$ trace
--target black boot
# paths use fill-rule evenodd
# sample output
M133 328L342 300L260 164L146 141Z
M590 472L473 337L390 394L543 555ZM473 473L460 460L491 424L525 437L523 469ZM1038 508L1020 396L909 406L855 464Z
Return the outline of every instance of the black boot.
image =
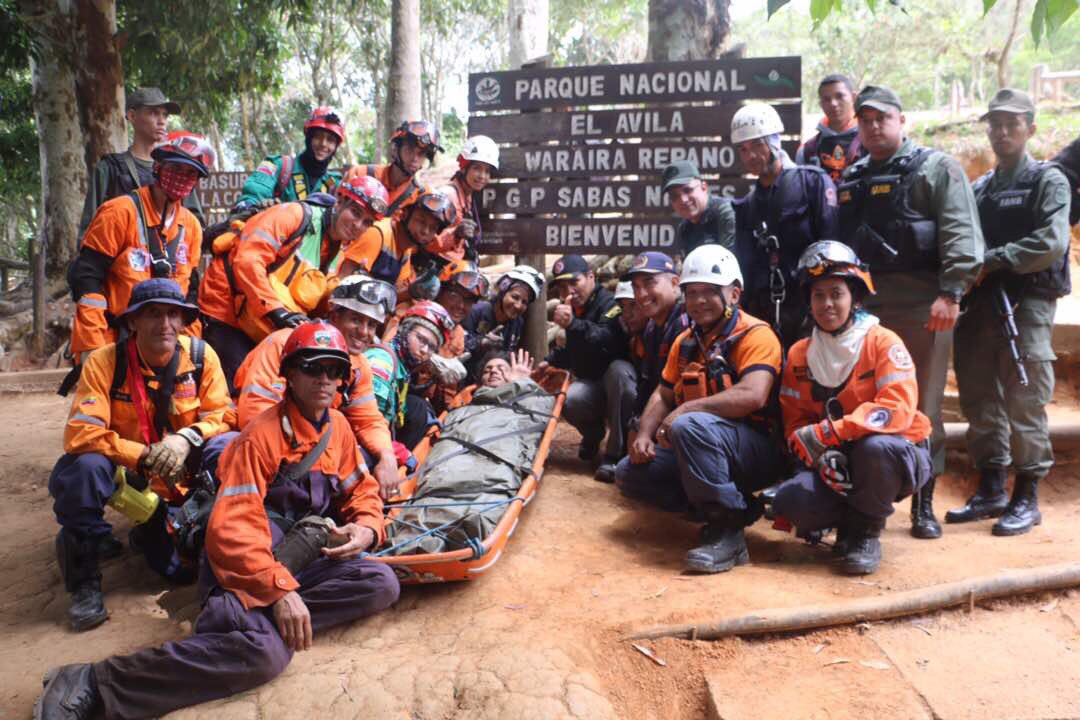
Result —
M884 518L872 518L852 512L847 522L847 533L844 543L844 554L840 563L840 570L846 575L868 575L877 571L881 558L880 534L885 525Z
M106 533L96 537L98 559L105 560L113 559L119 557L123 554L123 544L110 533Z
M1042 516L1038 508L1037 495L1037 488L1039 479L1025 474L1018 474L1016 480L1012 496L1004 513L992 528L992 533L997 536L1009 536L1027 533L1036 525L1041 524Z
M847 520L841 520L837 525L834 543L831 549L831 554L838 559L843 558L847 552L848 536L849 536L847 524Z
M605 456L603 460L597 469L594 474L594 480L601 482L610 484L615 482L615 474L616 466L618 462L618 458L612 458Z
M43 681L44 689L34 707L33 716L34 720L88 720L100 705L101 699L90 664L72 664L55 668L47 673Z
M932 477L918 492L912 495L911 506L911 528L910 533L913 537L923 539L936 539L941 537L942 533L941 527L933 512L932 500L936 477Z
M1007 472L1004 468L985 468L981 472L979 487L962 508L948 511L945 516L946 523L962 523L998 517L1004 512L1008 502L1008 496L1005 491Z
M708 520L702 532L701 545L689 551L685 558L685 567L688 571L711 574L727 571L736 565L741 565L750 562L744 536L745 514L742 510L733 511L716 507L706 507L705 512Z
M103 623L109 616L104 604L101 588L101 576L98 565L97 538L85 536L62 528L57 536L56 543L57 560L67 589L72 596L72 602L68 614L72 628L78 632L91 629Z

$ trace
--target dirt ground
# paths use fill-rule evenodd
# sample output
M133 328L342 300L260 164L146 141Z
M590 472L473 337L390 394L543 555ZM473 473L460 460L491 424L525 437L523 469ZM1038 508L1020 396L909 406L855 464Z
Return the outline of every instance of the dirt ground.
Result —
M1065 457L1043 486L1044 524L1026 537L992 538L988 523L947 527L944 539L932 543L907 536L907 502L901 503L885 534L883 569L868 579L853 580L831 573L825 547L811 547L760 522L748 532L752 564L715 577L681 575L681 558L696 537L697 525L634 505L608 486L593 482L576 456L577 435L564 426L553 449L540 492L526 512L504 556L489 574L469 584L406 588L397 606L380 616L318 636L313 651L297 655L283 676L254 692L177 713L172 718L260 718L311 717L360 718L725 718L1080 718L1080 592L1055 593L859 627L761 639L700 642L670 640L642 643L667 664L659 666L619 638L628 631L656 624L711 620L761 609L871 596L1015 568L1074 560L1080 556L1080 465ZM55 527L46 486L49 469L59 453L66 403L50 394L0 395L0 489L6 501L0 507L0 576L7 579L0 588L0 719L29 717L44 671L57 664L92 660L186 635L197 612L195 590L168 588L131 553L105 564L104 580L111 620L96 630L76 636L65 625L67 603L53 554ZM954 471L939 490L939 515L973 489L974 480ZM127 521L113 515L118 536L127 536ZM954 470L962 469L962 455L951 457Z

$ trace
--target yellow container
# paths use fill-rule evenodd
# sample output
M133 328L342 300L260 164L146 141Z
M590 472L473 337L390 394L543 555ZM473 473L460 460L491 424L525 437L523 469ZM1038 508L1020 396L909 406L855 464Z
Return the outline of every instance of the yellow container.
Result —
M144 523L150 519L154 514L160 501L159 496L148 487L141 491L127 483L126 469L122 466L117 466L114 478L118 488L109 499L108 504L131 520L135 525Z

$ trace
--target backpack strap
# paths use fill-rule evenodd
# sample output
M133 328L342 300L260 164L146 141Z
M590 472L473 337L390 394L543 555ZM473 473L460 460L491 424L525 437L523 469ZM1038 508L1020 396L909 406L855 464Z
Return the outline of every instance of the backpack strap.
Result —
M115 352L114 371L110 389L110 399L117 399L125 381L127 373L127 347L128 339L118 341L115 345Z
M125 166L134 184L135 188L141 187L140 177L137 169L135 165L133 157L130 151L128 151L120 154L123 160Z
M194 367L193 376L197 393L201 387L201 383L205 361L205 350L206 344L203 339L192 336L190 339L190 357Z
M416 182L415 177L410 179L408 187L389 205L386 214L387 217L393 216L400 207L405 202L413 195L415 191L420 190L420 186Z
M275 487L295 482L308 474L318 459L328 447L333 428L331 419L314 447L310 450L295 464L282 466L269 487Z
M274 197L279 198L283 195L291 179L294 165L294 155L281 155L282 164L274 192Z
M146 221L142 200L137 191L132 191L128 196L135 206L138 218L138 231L140 244L148 249L153 261L167 260L170 268L170 275L175 274L177 249L184 236L184 228L180 227L172 241L166 245L162 239L159 226L149 227ZM151 277L156 277L153 272L151 267Z

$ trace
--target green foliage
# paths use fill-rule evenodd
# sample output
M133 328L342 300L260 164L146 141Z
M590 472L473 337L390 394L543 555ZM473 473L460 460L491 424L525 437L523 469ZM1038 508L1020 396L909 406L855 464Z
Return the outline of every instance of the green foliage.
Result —
M40 190L40 162L32 97L32 87L29 68L30 40L25 27L19 20L13 0L0 0L0 257L26 259L28 245L20 239L30 236L34 229L34 207L26 198L37 196ZM7 246L8 238L5 225L10 222L15 223L17 240L14 246Z
M552 0L550 7L550 45L555 65L582 65L623 63L640 61L645 55L648 33L648 0L597 0L593 2L581 2L577 0Z

